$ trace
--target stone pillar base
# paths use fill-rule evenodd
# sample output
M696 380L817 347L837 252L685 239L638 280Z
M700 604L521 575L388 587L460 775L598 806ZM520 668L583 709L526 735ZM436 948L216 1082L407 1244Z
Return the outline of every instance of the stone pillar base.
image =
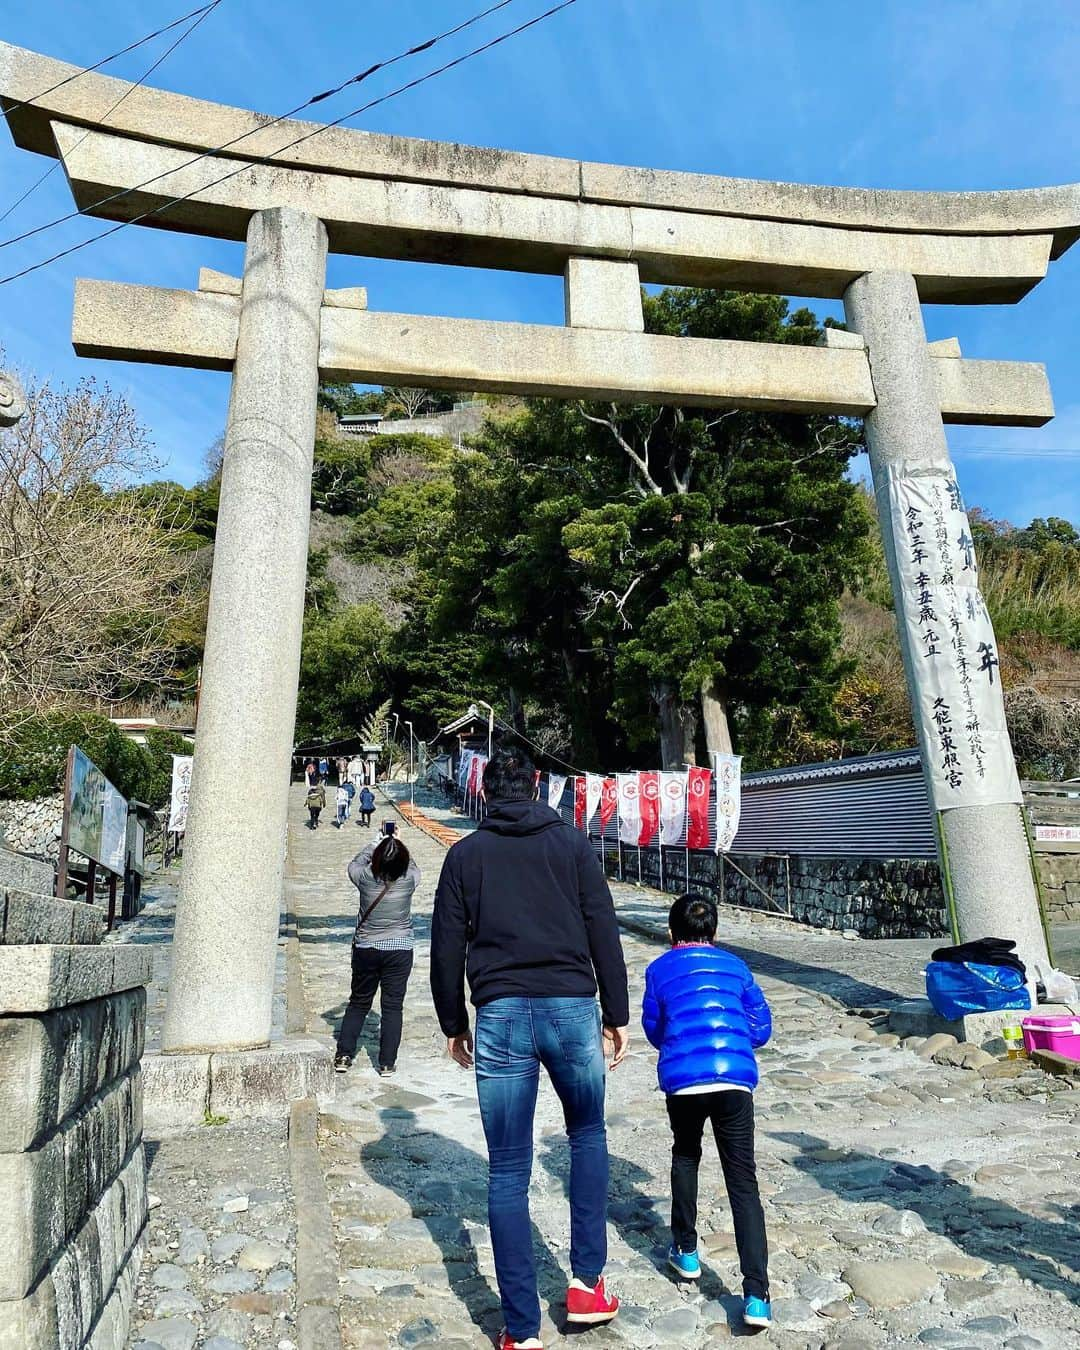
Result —
M142 1060L145 1126L153 1134L203 1124L207 1115L234 1120L252 1118L287 1118L291 1102L312 1096L322 1104L332 1102L335 1088L331 1051L312 1039L288 1038L259 1050L205 1054L146 1054Z

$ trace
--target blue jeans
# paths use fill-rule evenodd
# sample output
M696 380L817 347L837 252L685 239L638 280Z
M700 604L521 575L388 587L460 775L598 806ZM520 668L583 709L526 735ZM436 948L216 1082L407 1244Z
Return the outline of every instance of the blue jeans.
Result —
M571 1267L574 1276L592 1285L603 1271L607 1255L606 1214L609 1169L604 1112L606 1074L598 1006L593 998L499 998L478 1008L475 1021L475 1059L480 1110L489 1154L489 1219L496 1273L506 1327L515 1340L537 1336L541 1321L528 1201L533 1152L533 1124L541 1063L545 1068L562 1104L570 1148Z

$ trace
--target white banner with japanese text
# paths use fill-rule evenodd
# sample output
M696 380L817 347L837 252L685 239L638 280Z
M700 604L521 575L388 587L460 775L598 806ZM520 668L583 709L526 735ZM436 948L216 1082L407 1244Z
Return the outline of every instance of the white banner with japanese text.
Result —
M729 852L738 829L741 810L741 756L716 752L713 756L713 771L716 783L716 829L715 852Z
M889 468L889 505L900 583L903 622L917 676L918 718L926 730L929 753L928 787L933 807L938 810L977 805L1021 802L1022 796L1007 730L1000 679L998 647L978 582L978 571L969 523L953 472L947 467L896 465Z
M189 755L173 755L172 775L169 818L167 828L170 833L185 833L193 758Z

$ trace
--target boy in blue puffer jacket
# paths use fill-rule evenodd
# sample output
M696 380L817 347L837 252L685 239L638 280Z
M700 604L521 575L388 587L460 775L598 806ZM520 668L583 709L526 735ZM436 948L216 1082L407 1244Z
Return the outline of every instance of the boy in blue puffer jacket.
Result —
M711 1121L731 1207L744 1291L744 1323L757 1327L771 1326L767 1267L768 1253L764 1217L758 1189L754 1153L754 1113L752 1093L759 1080L754 1050L769 1041L772 1017L763 994L743 960L713 945L717 926L717 906L707 897L685 893L673 903L668 918L672 949L648 966L642 1022L647 1039L660 1051L658 1073L674 1137L671 1174L672 1199L670 1264L683 1279L700 1278L696 1228L699 1167L705 1122Z

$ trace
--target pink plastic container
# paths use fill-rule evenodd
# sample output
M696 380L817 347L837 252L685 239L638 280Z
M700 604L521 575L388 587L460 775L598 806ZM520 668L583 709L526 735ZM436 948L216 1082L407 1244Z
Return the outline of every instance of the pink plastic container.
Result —
M1080 1016L1027 1016L1021 1022L1025 1047L1029 1054L1035 1050L1045 1050L1054 1052L1066 1058L1080 1061Z

